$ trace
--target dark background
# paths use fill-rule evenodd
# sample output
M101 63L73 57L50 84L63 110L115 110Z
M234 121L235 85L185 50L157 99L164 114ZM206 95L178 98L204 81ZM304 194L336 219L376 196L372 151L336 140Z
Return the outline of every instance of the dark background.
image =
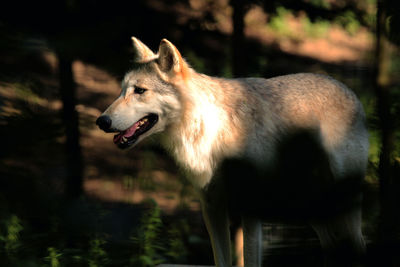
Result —
M153 266L159 263L212 264L212 253L199 210L199 203L191 187L182 177L172 159L151 139L127 152L121 152L112 143L112 137L95 128L95 120L119 93L119 82L132 65L131 36L136 36L156 52L161 39L166 38L176 45L186 59L197 71L212 75L227 77L253 76L266 77L298 72L311 72L328 74L345 83L360 97L367 114L371 145L368 172L365 182L364 220L363 225L368 242L367 266L400 266L396 252L399 248L399 120L399 74L400 69L398 11L395 0L330 0L271 1L223 0L214 1L190 0L113 1L93 0L83 1L63 0L59 1L1 1L0 11L0 266ZM294 225L266 224L263 232L269 245L265 261L272 266L321 266L320 249L314 233L307 227Z

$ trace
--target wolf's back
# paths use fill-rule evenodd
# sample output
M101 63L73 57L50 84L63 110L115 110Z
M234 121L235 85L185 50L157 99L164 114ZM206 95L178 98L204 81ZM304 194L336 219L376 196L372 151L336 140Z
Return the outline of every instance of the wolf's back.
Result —
M316 74L293 74L269 79L248 78L243 80L259 98L269 109L282 124L289 128L319 128L323 136L329 144L333 144L346 135L347 131L352 131L355 126L363 128L358 130L365 130L365 126L358 125L359 121L364 122L364 112L362 106L353 92L340 82L328 76Z

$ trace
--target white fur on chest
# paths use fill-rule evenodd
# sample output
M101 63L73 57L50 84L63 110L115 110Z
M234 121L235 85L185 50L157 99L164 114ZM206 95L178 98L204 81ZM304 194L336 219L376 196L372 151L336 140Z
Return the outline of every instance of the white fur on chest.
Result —
M221 138L227 122L228 118L226 111L216 105L213 96L199 93L195 95L196 101L191 103L190 114L186 114L187 118L183 117L182 122L175 128L171 130L169 138L170 141L169 146L172 153L178 163L186 170L190 173L189 177L195 186L202 188L209 182L217 165L219 160L224 153Z

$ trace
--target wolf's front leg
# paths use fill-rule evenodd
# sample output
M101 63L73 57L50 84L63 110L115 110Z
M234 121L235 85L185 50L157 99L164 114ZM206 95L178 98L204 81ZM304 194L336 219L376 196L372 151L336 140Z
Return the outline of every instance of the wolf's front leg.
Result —
M260 220L256 218L243 217L242 220L243 227L244 253L244 267L262 267L262 224Z
M232 266L231 255L231 247L229 227L229 219L228 212L225 199L221 195L217 193L213 190L203 191L201 198L203 217L211 240L214 257L215 265L218 267L228 267Z

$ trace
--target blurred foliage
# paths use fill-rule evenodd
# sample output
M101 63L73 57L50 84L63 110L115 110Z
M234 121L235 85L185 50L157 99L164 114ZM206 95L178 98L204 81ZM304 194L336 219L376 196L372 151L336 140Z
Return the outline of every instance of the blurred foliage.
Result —
M320 17L318 17L311 19L307 13L303 12L299 13L287 8L284 6L278 6L275 11L271 16L268 25L279 37L283 37L295 39L325 38L331 27L338 26L344 29L349 35L355 35L360 30L362 26L353 10L345 10L344 12L340 12L335 15L332 20ZM329 9L329 3L322 0L320 1L311 2L313 5ZM301 33L291 25L297 20L299 20L301 25ZM370 15L374 18L374 14L365 13L366 16ZM372 25L373 19L370 23Z
M89 250L88 265L89 267L106 266L108 262L107 252L104 249L104 245L108 242L103 238L97 237L91 240L90 241Z
M46 257L44 259L49 262L49 266L52 267L60 267L61 265L59 259L62 255L62 253L60 253L53 247L49 247L48 250L48 254L50 254Z
M331 8L329 7L331 6L329 1L325 0L309 0L310 4L314 5L314 6L323 8L327 9Z
M0 265L5 266L48 266L52 267L69 266L88 266L92 267L109 266L154 266L165 261L174 262L184 262L188 257L187 242L189 227L185 219L174 221L171 225L163 223L160 208L153 200L149 200L143 213L138 226L132 225L132 232L129 242L117 242L111 238L109 234L100 229L93 229L88 232L80 232L77 237L74 232L64 232L67 226L55 221L46 227L54 230L41 233L35 232L33 225L26 229L22 226L22 221L15 214L6 219L2 221L0 235ZM69 235L75 236L74 246L65 246ZM84 228L90 225L79 225Z
M164 260L161 255L161 251L163 251L164 247L162 242L160 236L162 225L161 217L160 213L161 213L160 209L154 201L150 201L152 206L143 216L141 220L141 224L135 236L131 237L132 242L137 245L139 250L135 256L131 258L131 263L133 266L148 267L155 266L165 261Z
M301 21L302 27L306 34L308 38L324 38L327 34L330 27L330 23L329 22L325 20L317 19L314 23L306 16L305 16L301 18Z
M169 241L169 246L166 247L166 255L170 258L172 262L186 262L188 254L188 250L186 245L184 241L185 239L184 237L189 234L190 230L186 220L181 219L171 225L169 229L167 234Z
M361 26L360 22L357 20L356 15L351 11L349 10L341 14L335 18L335 23L343 27L348 33L353 35L356 33L357 33Z
M197 56L193 50L187 50L183 53L185 56L185 58L191 66L193 68L197 71L201 73L207 73L206 63L203 61L205 60L198 56Z
M289 18L290 17L292 13L284 7L282 6L281 6L276 9L276 15L272 16L271 21L270 19L269 25L272 29L282 36L284 37L288 37L292 36L292 32L288 22Z
M21 245L20 237L20 233L23 229L20 219L15 215L11 215L9 218L3 221L4 233L0 235L0 240L3 244L2 248L4 248L6 254L11 258L15 257L22 244Z

